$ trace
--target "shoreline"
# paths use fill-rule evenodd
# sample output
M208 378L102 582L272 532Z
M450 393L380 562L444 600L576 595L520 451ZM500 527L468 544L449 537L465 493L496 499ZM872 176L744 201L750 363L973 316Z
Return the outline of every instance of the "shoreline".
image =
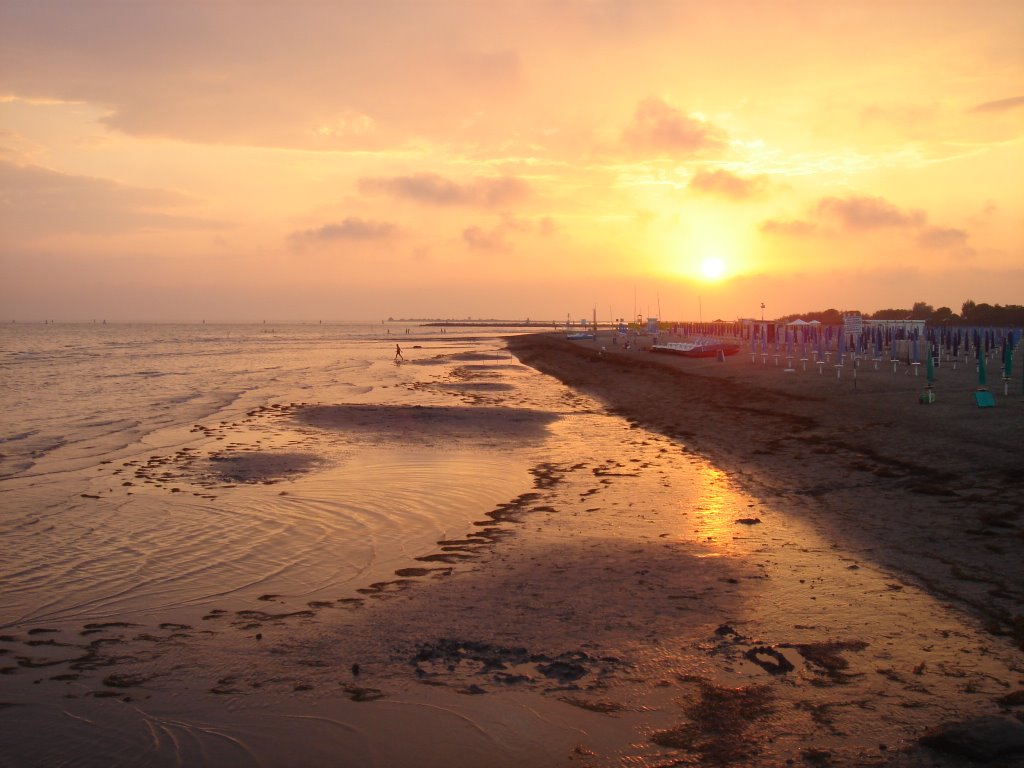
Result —
M893 375L890 364L876 371L866 362L855 380L848 364L845 379L800 368L787 374L782 366L752 362L748 351L719 361L649 354L649 338L629 352L612 345L610 335L595 340L571 341L550 333L509 337L506 343L520 361L604 402L612 412L680 441L729 473L748 493L820 523L846 544L883 565L899 571L982 621L987 631L1007 638L1024 651L1024 563L1018 555L1024 539L1024 473L1021 469L1019 441L1024 431L1024 397L1019 392L1019 371L1010 395L1004 399L998 379L993 385L997 408L979 410L970 399L977 386L973 365L942 365L936 375L937 402L923 407L916 400L926 381L901 371Z

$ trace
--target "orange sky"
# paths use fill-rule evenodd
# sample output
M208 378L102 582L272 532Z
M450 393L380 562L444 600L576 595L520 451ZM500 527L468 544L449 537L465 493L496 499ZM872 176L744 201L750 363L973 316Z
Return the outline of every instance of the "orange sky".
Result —
M1013 0L889 2L677 2L409 0L402 2L4 0L0 13L0 317L24 320L376 320L387 316L581 318L659 314L668 319L759 317L826 308L872 310L925 302L959 311L962 301L1024 304L1024 4Z

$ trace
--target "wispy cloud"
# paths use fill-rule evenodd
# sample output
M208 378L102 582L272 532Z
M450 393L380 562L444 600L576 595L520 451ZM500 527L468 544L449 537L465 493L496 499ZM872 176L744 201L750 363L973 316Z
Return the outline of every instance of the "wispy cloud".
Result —
M364 178L359 180L358 187L363 193L382 193L424 204L445 206L460 205L492 208L516 203L526 199L530 193L529 186L522 180L514 177L478 178L467 183L458 183L438 174L424 173L415 175L386 178Z
M290 235L290 239L294 242L310 242L317 241L326 242L342 240L377 240L390 238L398 232L397 227L390 223L371 221L352 217L344 219L340 224L326 224L320 227L295 232Z
M968 233L961 229L930 226L924 229L918 236L918 243L923 247L931 249L940 249L965 246L967 241Z
M726 146L727 136L721 129L700 119L685 114L661 98L648 98L639 103L636 109L631 122L622 133L622 145L632 152L692 156L720 149Z
M852 196L845 198L827 197L819 201L816 208L817 216L837 222L846 230L868 230L886 227L918 227L924 225L926 218L922 211L905 211L880 197Z
M973 107L970 111L983 113L990 112L1003 112L1024 107L1024 96L1019 96L999 100L984 102Z
M501 226L488 231L478 226L472 226L465 229L462 234L463 241L472 249L488 251L505 251L509 249L509 245L504 236L506 230Z
M763 176L747 177L741 177L723 169L717 169L712 171L698 171L690 181L688 187L696 192L738 200L742 200L757 196L765 191L768 185L767 178Z
M852 196L844 198L827 197L818 201L806 219L780 220L768 220L761 223L760 231L766 234L796 239L836 235L838 230L849 235L888 229L902 230L912 235L918 246L927 249L955 249L962 255L969 256L974 253L967 245L969 234L961 229L931 225L925 212L914 209L903 209L881 197Z
M504 214L497 225L489 229L478 226L470 226L463 230L462 239L469 247L477 250L506 251L513 249L513 244L509 238L515 236L538 236L544 238L557 234L557 224L549 217L542 217L538 219L524 218Z
M223 227L225 223L179 213L179 209L195 203L191 198L168 190L133 187L105 179L59 173L39 166L22 166L0 160L0 229L9 234L32 237L41 233L70 232L89 234L108 234L146 230L203 229Z
M810 222L803 220L796 219L794 220L767 220L761 223L760 230L766 234L787 237L801 238L815 235L820 233L820 228L816 225Z

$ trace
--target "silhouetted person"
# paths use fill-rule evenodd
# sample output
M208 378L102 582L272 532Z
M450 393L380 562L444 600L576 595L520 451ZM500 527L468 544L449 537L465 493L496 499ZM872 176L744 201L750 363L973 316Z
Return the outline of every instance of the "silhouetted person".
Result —
M404 361L404 357L401 350L399 345L396 343L395 361Z

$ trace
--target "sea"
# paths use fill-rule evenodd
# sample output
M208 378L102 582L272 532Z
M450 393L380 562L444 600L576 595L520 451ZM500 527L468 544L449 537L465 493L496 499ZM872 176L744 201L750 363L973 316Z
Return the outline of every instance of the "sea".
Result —
M269 595L335 600L412 563L444 537L460 536L487 510L531 488L529 469L558 433L556 414L565 410L563 386L520 364L507 352L503 337L524 329L447 327L400 323L358 322L303 324L6 324L0 327L0 555L0 628L154 618L169 621L225 599L243 603ZM509 407L521 414L546 414L530 429L507 432ZM424 429L422 414L438 416L436 427Z

